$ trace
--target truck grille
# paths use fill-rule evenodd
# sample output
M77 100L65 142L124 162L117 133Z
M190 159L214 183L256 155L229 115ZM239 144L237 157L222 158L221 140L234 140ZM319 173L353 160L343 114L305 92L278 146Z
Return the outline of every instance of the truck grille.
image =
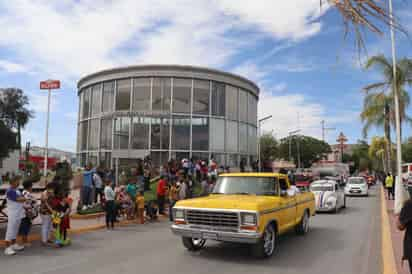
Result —
M239 223L238 214L234 212L225 212L209 211L191 210L186 211L186 217L189 224L203 225L219 227L238 227Z

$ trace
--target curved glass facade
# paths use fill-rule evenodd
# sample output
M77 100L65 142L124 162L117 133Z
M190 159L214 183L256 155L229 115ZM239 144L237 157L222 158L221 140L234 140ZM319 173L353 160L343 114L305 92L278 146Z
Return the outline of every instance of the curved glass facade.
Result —
M111 168L117 160L124 163L150 156L154 165L158 166L165 163L170 159L190 158L207 160L213 157L220 164L236 168L242 159L249 163L257 158L257 91L250 91L233 83L210 79L174 76L172 72L170 76L137 77L119 78L113 77L107 81L97 81L93 84L81 87L79 91L78 152L81 166L89 163Z

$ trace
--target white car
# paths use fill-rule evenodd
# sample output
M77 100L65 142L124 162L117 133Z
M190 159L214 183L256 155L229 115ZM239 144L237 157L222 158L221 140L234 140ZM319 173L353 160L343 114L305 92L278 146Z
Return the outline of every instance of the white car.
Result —
M345 193L345 195L362 196L368 196L368 185L366 180L362 177L350 177L344 189Z
M338 182L331 180L319 180L311 183L310 190L315 195L316 209L317 212L333 212L337 213L340 208L346 208L346 200L345 195L343 191L339 186Z

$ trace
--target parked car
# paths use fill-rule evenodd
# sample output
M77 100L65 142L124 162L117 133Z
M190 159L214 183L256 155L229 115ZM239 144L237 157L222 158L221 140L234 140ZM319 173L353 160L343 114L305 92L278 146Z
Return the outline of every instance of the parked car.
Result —
M319 180L311 183L310 190L315 195L315 199L316 211L321 212L333 212L337 213L341 208L346 208L346 198L344 193L342 189L336 181L332 180Z
M368 196L368 184L364 177L350 177L344 189L345 193L345 195L362 196Z
M174 207L174 223L171 228L174 233L182 237L183 245L190 251L195 251L201 249L207 240L242 243L249 244L254 255L258 257L270 257L278 248L278 236L293 229L299 234L308 233L310 217L315 214L315 207L314 196L311 192L300 193L295 186L291 186L287 175L276 173L234 173L220 175L212 193L206 197L178 201Z

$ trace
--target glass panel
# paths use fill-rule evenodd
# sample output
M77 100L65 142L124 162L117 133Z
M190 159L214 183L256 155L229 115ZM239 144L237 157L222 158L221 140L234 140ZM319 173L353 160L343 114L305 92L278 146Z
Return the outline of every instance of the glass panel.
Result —
M173 82L173 108L172 108L174 113L190 113L191 107L191 91L192 81L191 79L187 79L175 78Z
M239 123L239 151L247 153L248 151L248 127L247 125L243 123Z
M193 102L193 113L200 114L208 115L209 114L209 110L210 88L210 82L208 81L200 80L196 80L194 81Z
M97 167L97 152L92 152L88 153L88 164L91 164L93 168L94 167Z
M129 110L130 108L130 100L131 84L131 80L129 79L124 79L122 80L118 80L117 83L116 103L116 110Z
M239 166L238 161L238 155L236 154L229 154L227 158L227 165L230 167L237 167Z
M150 154L150 159L151 157L152 164L154 167L158 167L166 165L169 159L168 154L168 152L164 152L152 151Z
M248 150L250 154L255 155L257 154L257 130L256 128L252 126L248 126Z
M85 89L82 94L83 94L82 103L83 101L82 114L82 118L87 118L89 117L90 99L90 89Z
M87 145L88 127L88 121L85 121L81 123L80 126L81 146L80 144L81 150L87 150Z
M100 139L101 145L101 149L112 149L112 120L110 119L102 119L101 122L101 141Z
M93 117L98 114L100 113L101 107L101 85L99 84L94 86L92 88L91 109L91 116Z
M114 149L128 149L129 135L130 117L118 117L120 118L115 118L114 123L115 121L114 138Z
M192 150L208 151L209 149L209 133L208 118L197 118L193 117L192 120Z
M148 149L149 132L150 118L138 117L133 117L132 122L132 149Z
M150 108L150 91L151 79L149 78L136 78L138 79L134 79L133 88L133 110L138 111L148 111Z
M248 119L249 123L254 124L252 125L257 125L257 101L255 96L249 93L248 96Z
M236 122L230 121L226 121L226 130L227 134L226 145L226 151L233 152L237 152L238 150L238 123Z
M83 118L83 111L84 97L85 89L82 89L79 96L79 117L78 117L79 119Z
M226 116L228 119L237 120L238 118L238 89L235 87L228 85L226 85Z
M212 84L212 115L221 116L225 116L225 85L220 83L214 82Z
M190 152L172 152L171 157L171 159L175 159L178 163L180 163L182 159L189 159L190 154L188 153Z
M209 158L209 153L199 152L193 152L192 154L192 158L194 162L201 160L202 161L208 162Z
M166 112L170 112L171 94L171 79L169 78L155 78L153 79L152 98L152 110L155 111Z
M99 162L100 167L107 169L110 169L111 165L111 153L109 152L104 152L100 153L100 160L99 158L100 164Z
M247 122L248 120L248 96L245 90L239 90L239 120L243 122Z
M103 85L102 112L112 112L113 110L114 89L114 82L112 81L110 82L105 82Z
M170 119L168 118L152 118L151 121L151 148L154 149L169 149L170 123Z
M225 158L225 154L219 154L217 153L212 155L218 166L218 167L225 166L226 164Z
M89 139L89 143L88 150L97 150L98 148L99 138L98 134L99 128L99 119L92 119L94 120L90 120L90 128Z
M209 132L210 140L210 149L213 151L224 151L225 149L225 120L221 119L210 119L210 134Z
M190 118L184 117L175 116L173 117L172 128L172 149L181 150L189 150L190 148Z
M87 154L85 153L81 153L80 156L80 166L83 167L87 165Z

